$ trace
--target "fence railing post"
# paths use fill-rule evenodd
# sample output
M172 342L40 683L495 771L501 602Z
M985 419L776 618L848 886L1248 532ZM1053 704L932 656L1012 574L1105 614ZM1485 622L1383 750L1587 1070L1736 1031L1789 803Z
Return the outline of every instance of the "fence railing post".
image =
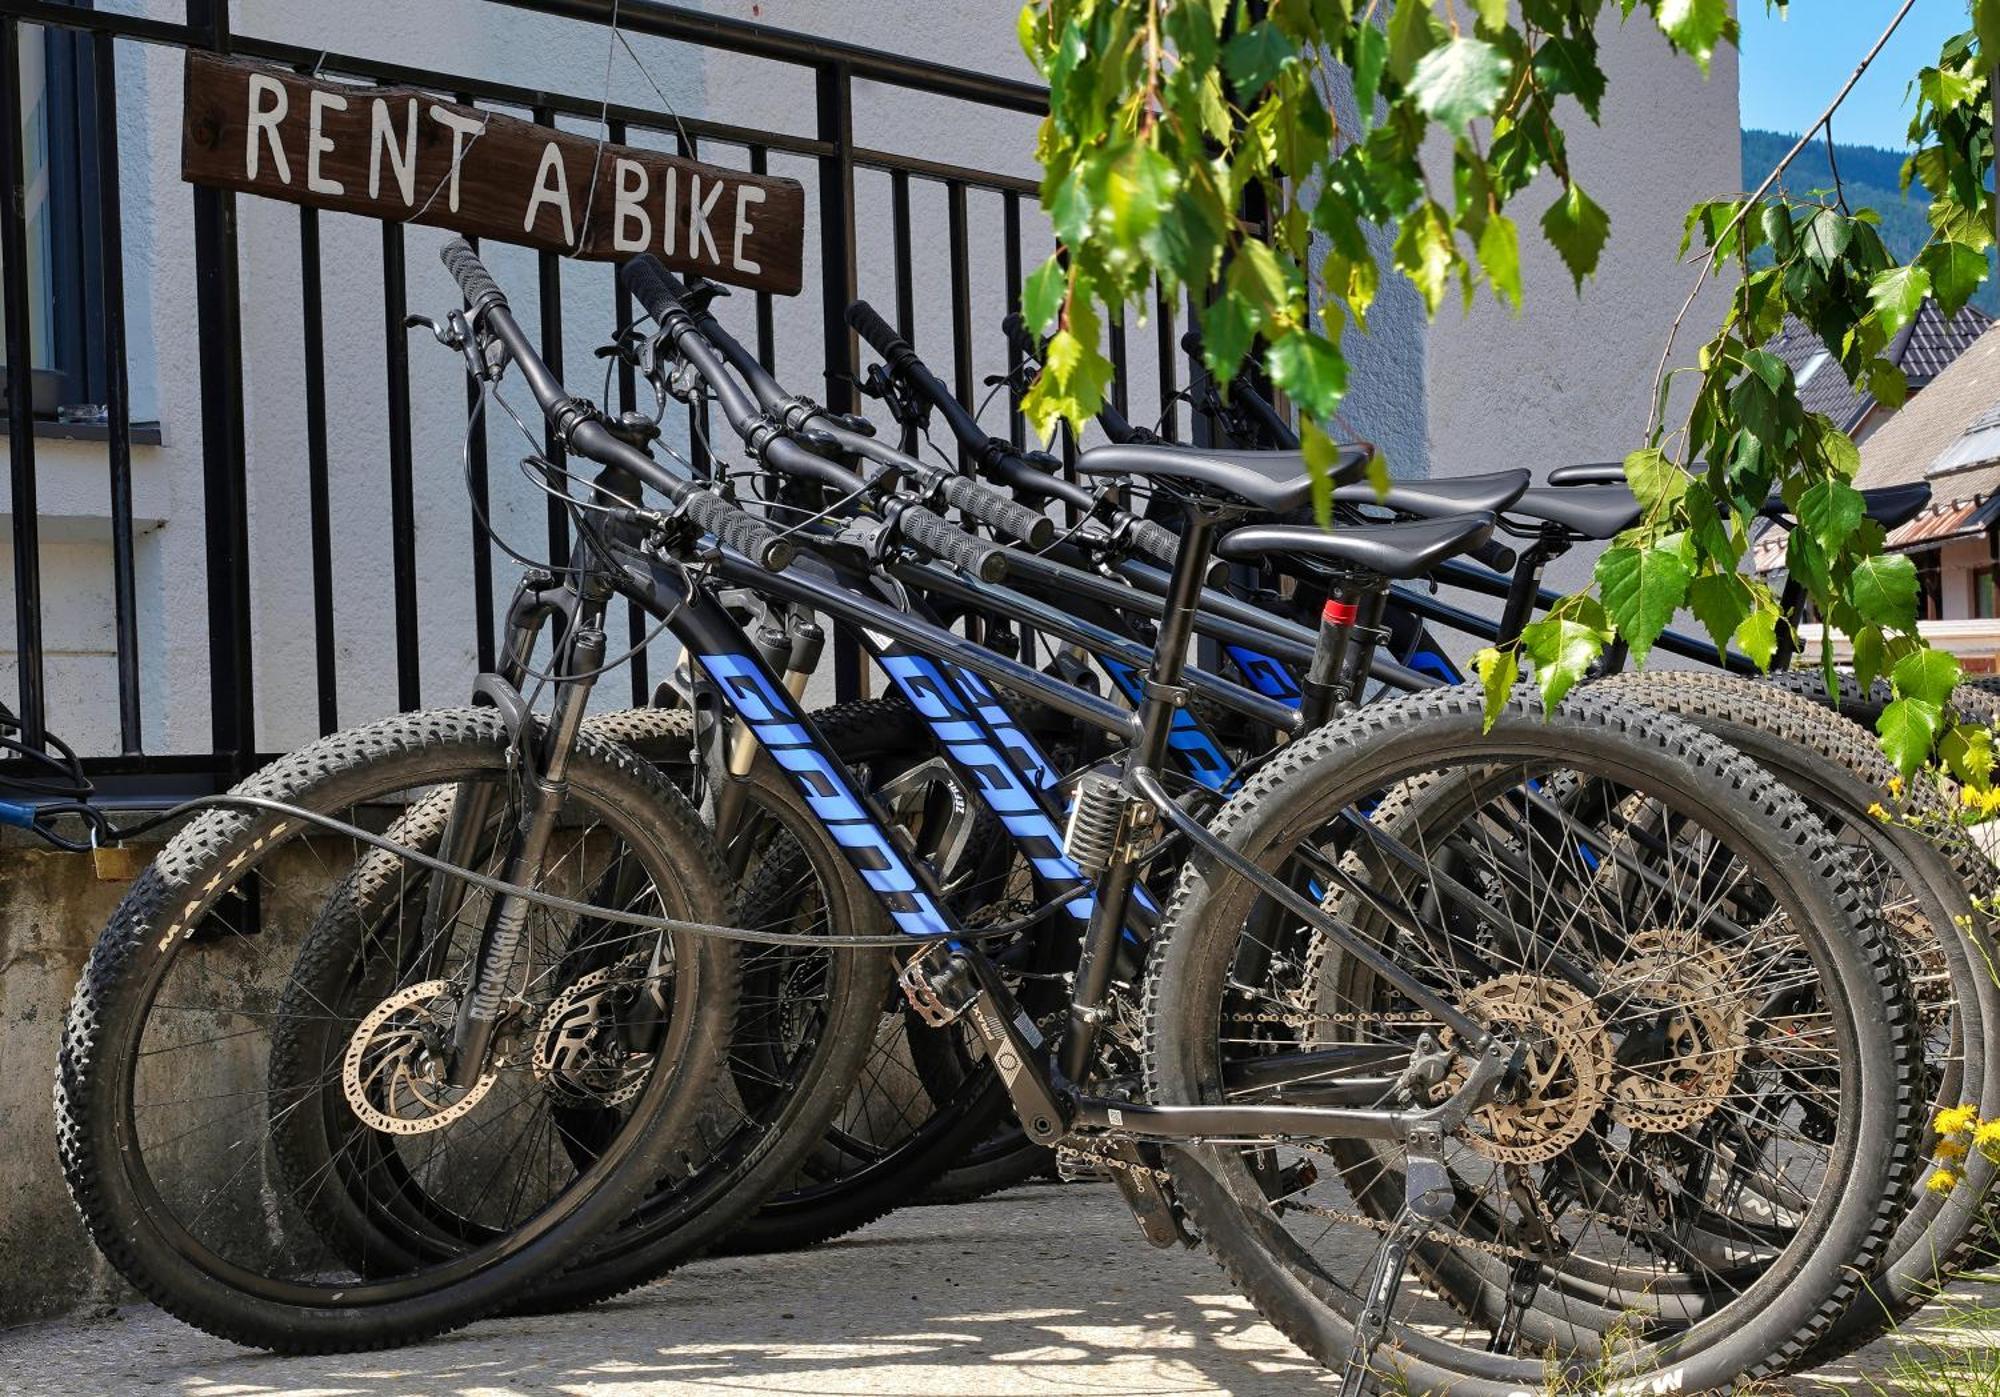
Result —
M818 161L819 211L826 405L836 412L854 411L854 337L845 320L846 307L857 297L857 283L851 74L843 63L826 63L815 68L817 137L833 148ZM846 702L866 695L865 676L859 646L850 638L840 634L833 649L836 701Z
M19 713L23 740L32 748L42 742L46 712L43 661L39 543L31 387L29 308L27 298L25 203L26 167L22 136L20 26L15 19L0 19L0 91L6 95L0 101L0 174L0 276L4 276L6 362L9 366L6 401L9 424L10 477Z
M208 597L211 724L214 752L228 762L230 776L239 778L253 769L256 754L251 633L249 550L238 255L238 229L234 193L199 185L193 189L196 294ZM228 0L187 0L187 22L196 36L217 53L229 51Z

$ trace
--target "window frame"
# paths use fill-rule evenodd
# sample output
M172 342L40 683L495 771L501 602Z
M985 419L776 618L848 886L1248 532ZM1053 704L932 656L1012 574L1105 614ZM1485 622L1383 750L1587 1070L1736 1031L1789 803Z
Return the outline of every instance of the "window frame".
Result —
M51 24L39 28L43 72L42 150L23 152L31 163L39 157L47 184L47 286L46 363L28 366L52 370L61 378L57 404L105 404L108 394L102 266L102 203L96 155L99 137L91 36ZM67 0L71 8L92 9L91 0ZM32 247L30 257L42 257L42 248Z

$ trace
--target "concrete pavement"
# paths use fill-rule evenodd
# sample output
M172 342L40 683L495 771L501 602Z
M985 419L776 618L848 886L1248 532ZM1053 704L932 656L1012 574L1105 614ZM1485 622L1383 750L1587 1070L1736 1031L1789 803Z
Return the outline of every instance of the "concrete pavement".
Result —
M560 1393L591 1397L668 1397L681 1394L922 1394L933 1397L1087 1393L1099 1397L1228 1392L1254 1397L1338 1388L1250 1310L1205 1254L1148 1249L1109 1186L1043 1184L967 1207L907 1209L847 1239L801 1254L704 1260L615 1303L576 1315L486 1322L429 1344L381 1354L293 1359L248 1352L197 1333L147 1307L132 1306L67 1321L0 1330L0 1392L29 1394L175 1393L195 1397L380 1397ZM1879 1344L1856 1361L1791 1384L1790 1391L1878 1390L1893 1353ZM1989 1357L1978 1374L1924 1392L2000 1395L2000 1366ZM1920 1336L1908 1354L1938 1368Z

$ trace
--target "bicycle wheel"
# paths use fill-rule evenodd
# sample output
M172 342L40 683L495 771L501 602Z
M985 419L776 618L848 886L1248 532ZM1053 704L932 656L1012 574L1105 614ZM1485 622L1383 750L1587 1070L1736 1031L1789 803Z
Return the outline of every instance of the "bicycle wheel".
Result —
M1762 677L1762 682L1830 709L1872 731L1884 708L1893 700L1893 692L1886 680L1877 679L1864 691L1854 674L1848 670L1836 671L1836 693L1830 693L1821 670L1814 668L1778 671ZM1974 676L1962 681L1952 694L1951 709L1963 720L1988 724L2000 719L2000 692L1989 677Z
M545 1311L583 1306L642 1284L698 1252L777 1184L824 1127L852 1078L887 977L878 953L746 945L740 951L738 1011L729 1036L727 1067L702 1111L677 1143L670 1166L640 1207L569 1272L544 1282L512 1308ZM295 1117L279 1138L293 1178L321 1180L312 1193L323 1232L340 1239L357 1265L374 1250L463 1246L456 1228L435 1236L422 1187L387 1170L341 1168L340 1120L324 1124ZM340 1003L362 962L397 943L384 929L420 920L431 896L429 880L389 854L360 863L309 936L291 992L304 1005ZM674 801L672 786L688 786L694 764L692 715L685 711L631 710L593 717L583 731L644 753L656 800ZM818 825L781 776L762 769L745 779L747 813L721 853L732 880L761 859L772 840L814 840ZM840 905L833 922L855 933L880 930L870 913L873 904L831 844L789 891L782 926L757 925L807 935L825 931L830 919L813 911L831 895ZM457 793L445 788L409 810L390 831L398 844L435 854ZM617 976L599 953L575 965L587 988L565 1005L587 1015ZM317 1068L310 1046L289 1066L304 1078ZM581 1098L568 1108L580 1120Z
M1907 781L1900 803L1889 792L1896 775L1872 733L1809 700L1748 679L1683 670L1607 677L1591 691L1682 716L1727 741L1800 794L1848 852L1868 898L1886 920L1915 996L1927 1072L1929 1110L1972 1103L1984 1119L2000 1113L2000 1074L1985 1070L2000 1022L2000 986L1990 913L2000 881L1991 863L1960 838L1943 847L1923 830L1954 831L1949 801L1921 774ZM1958 1187L1946 1195L1918 1188L1876 1274L1805 1361L1817 1365L1866 1342L1931 1300L1987 1236L1985 1204L1995 1180L1995 1165L1974 1152ZM1886 821L1869 812L1887 802L1908 813L1908 820Z
M1676 719L1582 696L1547 714L1524 688L1482 734L1481 694L1467 686L1368 707L1292 745L1246 786L1211 827L1237 851L1270 871L1336 888L1346 875L1372 896L1330 892L1324 905L1366 943L1523 1049L1510 1095L1476 1112L1439 1150L1446 1206L1414 1243L1369 1364L1391 1386L1470 1393L1659 1380L1697 1391L1784 1368L1833 1323L1878 1261L1910 1194L1924 1097L1916 1018L1888 937L1827 834L1796 797L1713 738ZM1328 1070L1323 1099L1423 1103L1463 1080L1457 1044L1367 960L1305 939L1243 878L1199 858L1185 871L1147 984L1147 1084L1159 1104L1261 1099L1251 1086L1311 1052L1369 1059L1366 1075ZM1407 1193L1401 1147L1336 1140L1207 1144L1168 1151L1172 1182L1210 1249L1268 1319L1324 1363L1345 1361ZM1382 796L1368 819L1343 813Z
M700 1115L722 1070L739 987L734 945L713 938L648 932L536 905L523 928L488 1068L469 1089L449 1085L443 1057L491 895L462 880L440 879L435 918L384 923L346 959L298 954L344 908L358 868L372 887L411 875L403 859L284 811L216 809L183 828L132 888L94 949L68 1014L55 1103L64 1173L96 1245L133 1285L179 1318L230 1340L293 1353L372 1348L415 1340L480 1317L559 1268L631 1209ZM580 738L539 886L580 902L707 923L727 915L720 861L694 813L626 752ZM321 740L271 765L236 790L375 829L447 788L490 794L496 824L520 814L512 742L490 709L413 713ZM302 1174L299 1139L318 1134L334 1144ZM305 980L342 991L332 1004L299 992ZM384 1210L340 1209L355 1197Z

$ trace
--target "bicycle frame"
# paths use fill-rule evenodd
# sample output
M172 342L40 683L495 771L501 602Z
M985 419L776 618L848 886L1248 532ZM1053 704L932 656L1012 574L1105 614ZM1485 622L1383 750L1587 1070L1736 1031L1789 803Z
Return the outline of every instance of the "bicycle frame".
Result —
M1035 776L1023 772L1016 753L1033 745L1012 721L996 690L1025 694L1130 746L1126 774L1167 822L1207 849L1207 830L1177 807L1151 777L1168 748L1180 668L1175 658L1191 637L1199 559L1178 569L1145 699L1136 713L1050 677L852 587L831 567L807 556L775 575L724 549L715 567L718 578L815 611L859 635L923 717L969 789L987 798L1029 855L1038 877L1085 926L1062 1064L1047 1064L1040 1039L990 961L970 948L929 866L907 856L874 800L856 788L813 724L720 603L683 569L627 541L612 544L613 586L667 625L819 816L854 869L919 949L944 941L965 953L980 995L968 1012L1032 1137L1052 1143L1072 1128L1116 1128L1167 1141L1219 1135L1404 1139L1413 1131L1449 1127L1488 1097L1511 1059L1511 1049L1314 903L1223 849L1219 856L1308 924L1363 960L1482 1055L1462 1087L1446 1103L1418 1112L1284 1105L1152 1106L1075 1094L1087 1082L1091 1051L1129 919L1143 906L1130 860L1117 862L1093 885L1064 854L1058 825ZM1187 552L1205 559L1212 520L1192 528ZM1325 1053L1299 1063L1299 1077L1325 1077Z

